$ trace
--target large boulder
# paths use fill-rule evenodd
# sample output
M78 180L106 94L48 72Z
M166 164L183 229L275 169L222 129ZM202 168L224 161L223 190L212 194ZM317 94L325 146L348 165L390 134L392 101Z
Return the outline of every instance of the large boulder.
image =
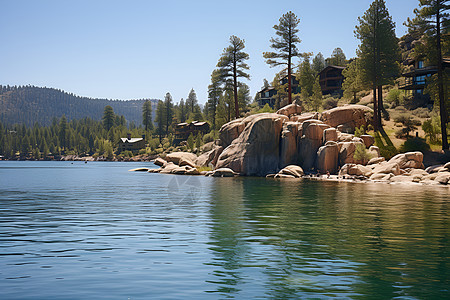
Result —
M295 165L290 165L285 167L276 175L286 175L291 176L295 178L299 178L303 175L304 175L303 169L299 166ZM279 178L278 176L277 178Z
M317 152L323 143L323 133L325 129L329 128L329 125L324 124L319 120L314 119L310 119L303 122L301 131L303 136L298 140L298 161L300 165L306 172L310 172L315 166L317 154Z
M233 171L232 169L228 168L220 168L213 171L212 170L211 176L216 177L233 177L238 174Z
M241 118L242 119L237 119L227 123L222 126L219 131L219 138L220 142L223 147L226 147L231 144L231 142L239 136L244 129L245 126L243 122L242 123L243 119Z
M410 152L398 154L390 159L388 163L396 163L398 164L400 169L412 168L423 169L424 169L423 160L423 155L421 152L417 151L418 152Z
M301 106L300 106L296 104L292 103L280 109L276 112L277 114L284 115L288 117L292 115L297 115L301 114L302 111Z
M157 157L154 162L154 164L161 167L165 165L166 164L168 164L166 163L168 162L163 159L159 157Z
M291 115L290 118L291 121L297 122L301 123L307 120L314 119L318 120L320 116L319 113L315 112L309 113L304 113L300 115Z
M217 161L216 168L229 168L238 173L244 175L264 176L270 173L274 173L278 170L280 153L279 143L283 122L289 119L285 116L274 114L258 114L246 126L244 130L238 138L233 141L230 145L223 150Z
M364 146L363 143L359 142L355 142L351 141L353 142L342 142L338 143L339 149L339 165L342 166L349 163L362 163L359 161L355 160L354 155L354 154L356 150L356 146L359 145Z
M366 126L369 123L371 115L373 114L373 110L366 106L360 105L348 105L344 106L338 107L322 112L321 116L321 120L332 127L336 127L340 125L344 125L344 127L348 127L353 129L362 125Z
M283 130L281 134L280 149L280 169L287 165L297 163L297 140L298 128L299 124L296 122L286 122L283 126Z
M209 151L201 155L196 159L195 164L196 166L205 167L209 166L210 164L214 165L216 161L213 160L216 158L218 158L218 152L221 152L223 149L223 147L215 145L214 145L212 150Z
M398 163L388 161L390 162L382 162L376 165L374 169L373 170L373 174L389 174L391 173L396 176L399 175L403 174L402 173L398 164Z
M333 174L337 173L338 169L339 148L336 142L332 141L328 141L324 146L320 147L317 153L317 157L316 162L317 170L321 173L328 173Z
M175 164L179 165L181 159L187 160L192 162L196 160L197 158L197 156L195 154L187 152L173 152L169 154L167 154L165 158L167 162L172 162Z
M360 137L365 145L366 148L368 148L374 144L375 140L375 138L373 136L369 135L361 135Z
M328 128L323 131L323 142L324 144L329 141L332 141L337 142L338 140L338 134L336 129L334 128Z
M339 174L341 176L345 175L356 176L363 176L370 177L373 173L372 169L366 166L365 166L358 164L346 164L340 169Z
M322 146L322 140L309 139L302 135L298 142L298 160L301 167L307 172L311 172L315 165L317 153L318 149Z

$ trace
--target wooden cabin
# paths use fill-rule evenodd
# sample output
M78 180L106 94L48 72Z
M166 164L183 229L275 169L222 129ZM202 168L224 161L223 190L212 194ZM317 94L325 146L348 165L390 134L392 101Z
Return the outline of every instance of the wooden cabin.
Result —
M336 95L342 97L343 93L342 89L342 85L344 78L342 72L345 68L345 67L329 65L322 70L319 74L319 82L323 95Z
M260 107L262 107L266 104L270 104L268 105L272 108L275 108L276 99L277 91L274 87L270 86L262 89L259 93L260 98L257 100ZM291 77L292 82L291 87L291 93L294 94L299 94L300 92L299 82L296 78L294 73ZM288 84L288 77L286 74L280 81L280 85Z
M403 73L401 82L399 84L399 88L405 91L406 95L412 97L420 106L429 104L432 105L433 103L429 95L425 94L424 91L427 84L427 80L433 75L437 73L437 66L425 66L423 59L417 60L410 60L405 62L404 64L409 66L409 70ZM443 58L443 68L447 68L450 67L450 58Z
M190 135L192 134L197 137L198 133L205 134L209 133L210 129L210 125L206 122L192 121L194 122L188 123L181 123L177 124L175 128L175 132L174 143L177 144L182 141L183 141L187 140Z
M126 151L130 151L135 152L140 150L141 149L145 148L145 140L142 136L142 138L132 138L130 133L129 135L128 133L127 138L121 138L119 142L118 147L119 152Z

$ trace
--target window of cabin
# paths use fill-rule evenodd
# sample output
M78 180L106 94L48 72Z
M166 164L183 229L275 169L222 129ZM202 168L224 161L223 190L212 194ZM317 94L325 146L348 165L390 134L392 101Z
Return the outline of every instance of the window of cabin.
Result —
M419 61L418 64L418 69L424 68L423 67L424 62L423 61Z
M268 98L270 97L270 95L269 91L266 91L265 93L265 97Z

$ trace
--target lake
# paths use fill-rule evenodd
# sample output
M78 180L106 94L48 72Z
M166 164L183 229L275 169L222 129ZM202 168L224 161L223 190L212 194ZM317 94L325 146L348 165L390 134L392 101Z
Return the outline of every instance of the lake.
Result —
M4 162L0 163L0 299L309 299L450 299L450 188L440 187L355 183L313 182L306 180L279 180L259 178L215 178L128 172L131 168L142 167L157 168L151 163L79 162Z

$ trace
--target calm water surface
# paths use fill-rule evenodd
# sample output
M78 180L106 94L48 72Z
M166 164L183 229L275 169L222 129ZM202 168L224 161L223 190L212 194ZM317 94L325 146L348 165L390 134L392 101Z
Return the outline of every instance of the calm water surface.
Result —
M0 162L0 299L290 299L450 299L450 226L449 215L450 189L438 187L416 187L393 185L319 183L304 181L281 181L256 178L208 178L127 172L134 167L155 167L152 163Z

